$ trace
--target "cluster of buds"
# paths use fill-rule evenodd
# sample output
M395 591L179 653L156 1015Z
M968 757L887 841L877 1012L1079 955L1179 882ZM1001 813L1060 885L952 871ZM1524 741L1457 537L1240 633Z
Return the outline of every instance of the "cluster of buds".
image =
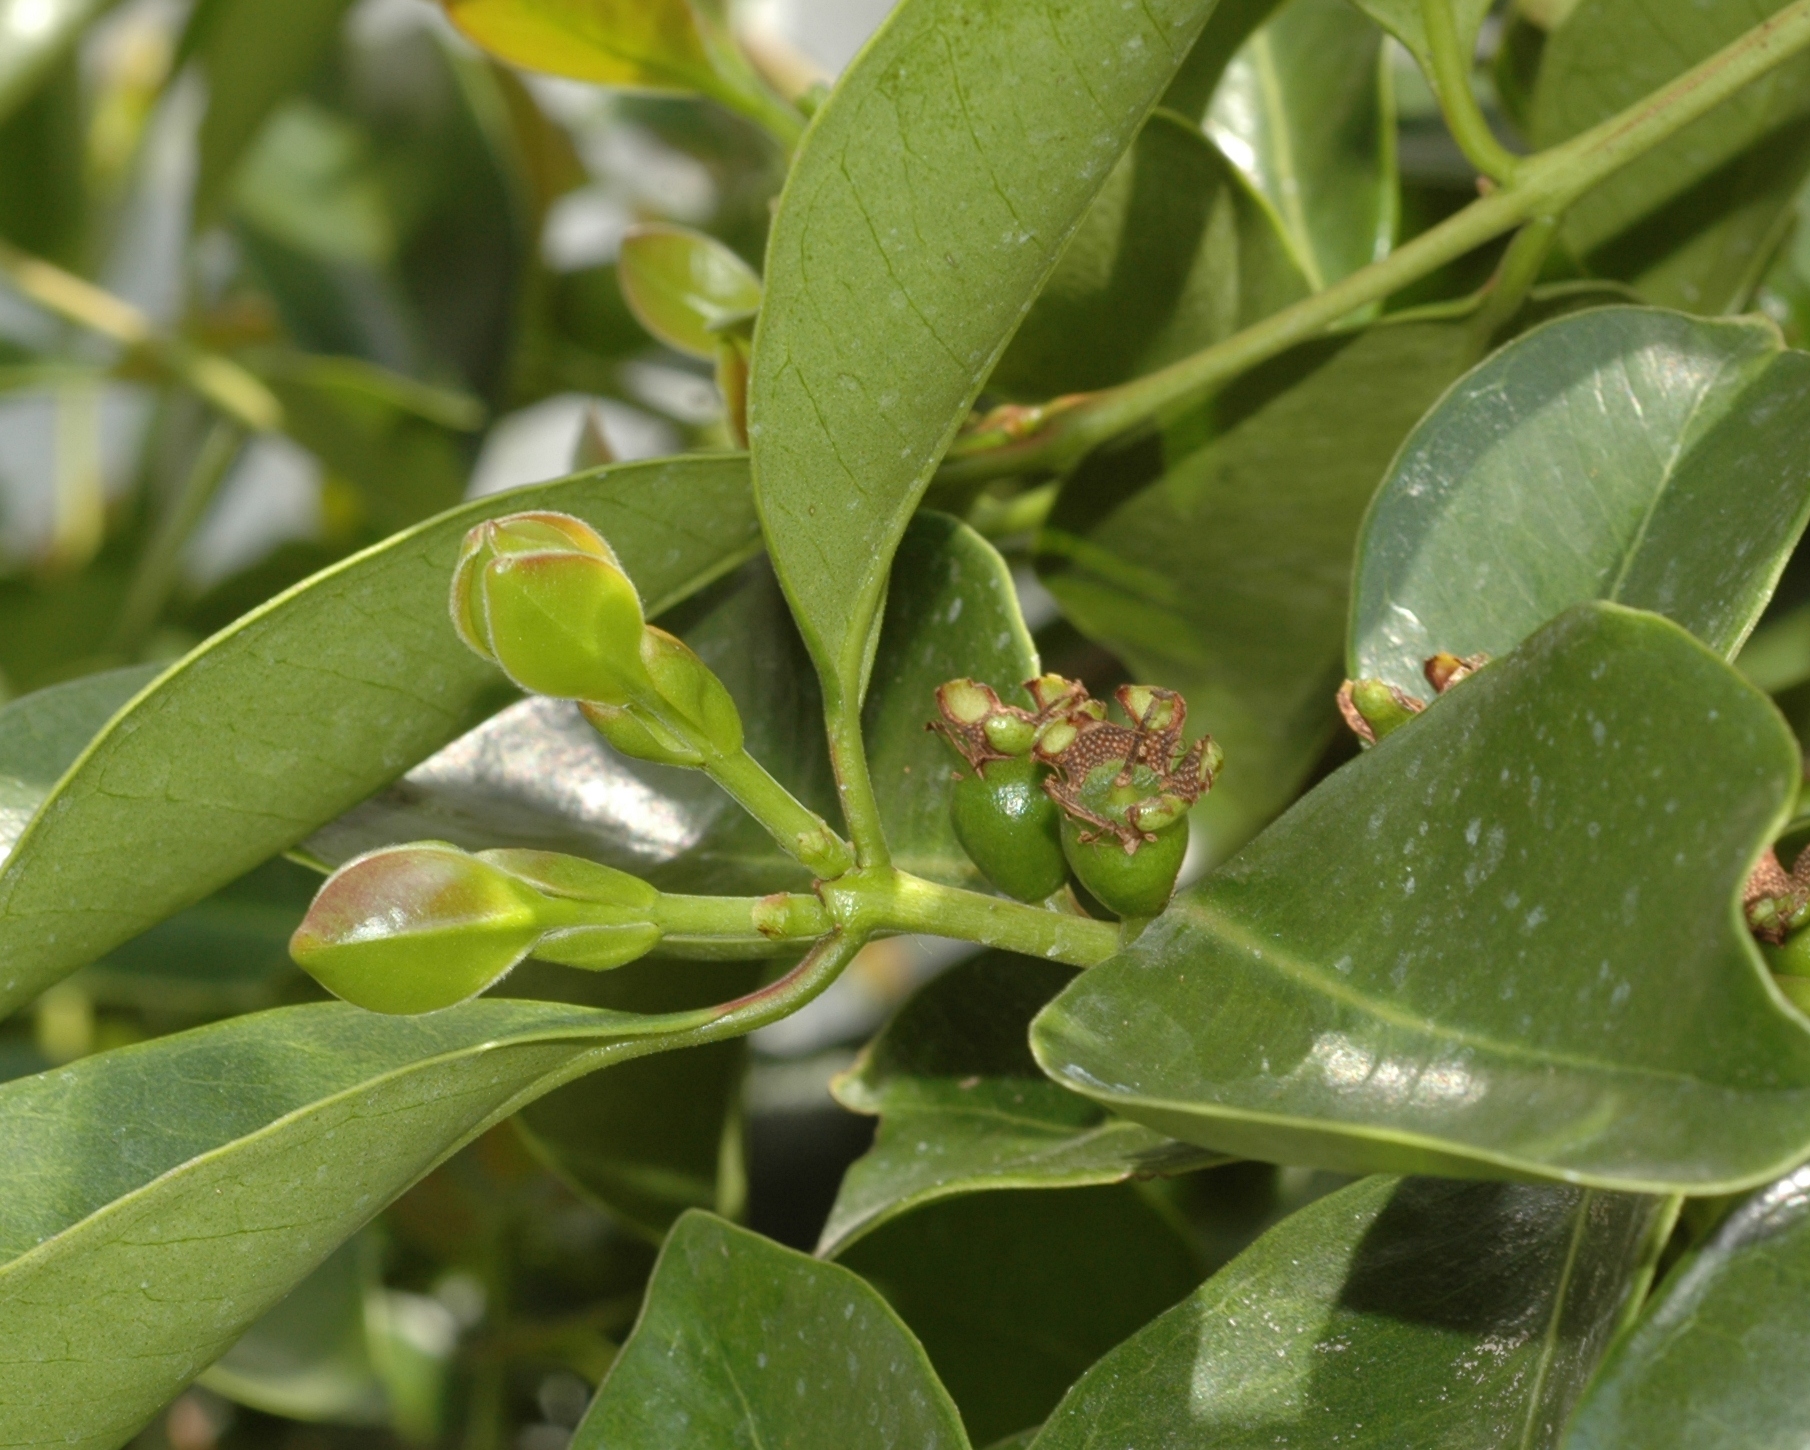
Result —
M1335 698L1342 718L1367 748L1427 708L1427 702L1379 679L1345 680ZM1422 670L1436 698L1481 669L1489 660L1487 653L1461 657L1444 651L1425 660Z
M1052 673L1027 682L1025 688L1037 708L1029 710L1003 702L992 686L963 677L940 686L935 696L940 716L925 727L942 733L972 769L981 770L988 762L1027 757L1049 727L1073 714L1097 711L1103 718L1104 708L1088 697L1085 686Z
M1769 847L1751 874L1744 889L1743 904L1746 920L1756 938L1775 947L1781 945L1810 921L1810 851L1801 852L1791 872L1784 868L1774 850Z

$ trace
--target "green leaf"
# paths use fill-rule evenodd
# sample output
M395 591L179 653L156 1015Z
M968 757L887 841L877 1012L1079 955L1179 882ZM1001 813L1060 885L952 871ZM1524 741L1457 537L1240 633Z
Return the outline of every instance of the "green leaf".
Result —
M388 1018L335 1003L276 1009L102 1055L0 1087L0 1159L22 1167L0 1207L0 1440L16 1446L118 1446L380 1208L452 1151L535 1096L583 1072L661 1048L663 1023L617 1013L553 1004L484 1000L421 1018Z
M1075 974L1068 967L1004 953L988 953L952 968L917 993L831 1087L839 1103L853 1111L880 1115L874 1146L847 1170L816 1252L830 1257L899 1215L940 1199L988 1190L1090 1186L1191 1170L1219 1160L1100 1109L1095 1103L1051 1082L1038 1068L1025 1039L1031 1018Z
M625 299L639 321L659 342L704 359L715 360L722 344L721 329L726 325L748 322L761 305L761 279L736 254L717 240L688 228L671 225L644 225L633 229L623 241L617 272Z
M501 677L460 643L443 613L451 568L464 531L481 519L524 508L560 509L585 518L610 538L653 611L668 607L748 555L755 542L743 459L675 459L608 469L468 504L346 560L272 601L190 653L95 738L21 834L0 878L0 1011L15 1008L60 976L301 840L466 728L500 697ZM644 509L650 492L665 500L660 515Z
M1423 17L1423 0L1350 0L1354 5L1387 30L1408 49L1431 84L1434 68ZM1483 24L1495 0L1445 0L1453 9L1460 50L1467 55L1474 53Z
M161 672L158 666L132 666L85 677L36 691L0 708L0 862L4 861L29 821L60 778L109 718Z
M441 0L453 24L470 40L510 64L569 78L633 90L699 92L773 127L783 138L796 138L799 118L767 90L735 43L721 0Z
M206 82L207 108L199 133L199 157L194 206L199 217L210 217L225 195L238 161L277 106L307 83L335 40L351 0L291 0L275 12L254 0L203 0L192 13L179 50L182 59L194 61Z
M904 0L856 60L817 117L791 171L768 247L766 305L756 334L750 414L756 492L769 547L812 654L835 695L853 702L894 550L930 476L1029 303L1211 12L1212 0L1159 0L1140 6L1104 6L1079 0L973 8L964 0Z
M969 1443L956 1410L913 1336L875 1291L849 1270L812 1259L701 1212L679 1219L662 1253L639 1320L572 1441L574 1450L743 1450L757 1445L789 1450L967 1450Z
M991 1193L939 1201L886 1225L845 1252L842 1260L881 1290L920 1339L975 1439L985 1442L1042 1420L1077 1377L1102 1354L1196 1287L1203 1271L1171 1218L1131 1183L1059 1190Z
M1810 1275L1810 1170L1798 1169L1741 1204L1675 1268L1648 1304L1639 1322L1617 1345L1577 1412L1564 1446L1569 1450L1601 1450L1638 1445L1644 1450L1736 1450L1801 1444L1810 1433L1810 1404L1802 1393L1800 1371L1805 1351L1804 1286Z
M1429 406L1481 353L1483 344L1469 318L1385 322L1349 335L1299 346L1164 430L1096 453L1067 481L1036 543L1038 571L1074 625L1123 659L1138 679L1180 690L1190 703L1190 728L1211 733L1226 751L1226 772L1195 814L1212 859L1223 859L1286 803L1311 768L1332 729L1352 553L1365 508L1402 440Z
M374 1241L362 1234L342 1245L256 1323L200 1379L205 1387L258 1410L295 1419L378 1426L388 1418L385 1386L375 1366L366 1321L367 1299L380 1291Z
M1344 0L1294 0L1255 33L1233 58L1207 113L1207 133L1271 204L1310 284L1316 291L1387 255L1393 244L1399 206L1392 93L1385 84L1382 35Z
M1557 320L1513 342L1459 382L1410 436L1366 519L1354 582L1349 669L1353 678L1380 678L1421 698L1429 694L1421 663L1436 652L1504 654L1549 619L1585 599L1606 599L1666 614L1731 658L1751 631L1810 515L1810 355L1785 350L1775 328L1758 320L1708 322L1650 309L1611 307Z
M1282 0L1219 0L1201 33L1162 98L1161 105L1195 120L1204 119L1213 93L1233 55L1279 7Z
M1788 61L1588 192L1567 211L1562 236L1596 273L1633 282L1649 301L1709 314L1744 307L1787 226L1794 196L1810 168L1810 55ZM1540 149L1559 143L1641 100L1782 8L1787 0L1733 0L1668 7L1661 25L1643 0L1583 0L1546 39L1533 100L1529 139Z
M1310 287L1276 220L1236 170L1196 125L1175 113L1159 110L1151 116L1092 204L988 383L989 390L1036 400L1115 385L1199 350L1307 295Z
M685 1209L706 1207L731 1218L740 1214L745 1196L740 1099L747 1049L739 1039L639 1059L573 1081L524 1108L514 1120L535 1153L580 1193L603 1205L616 1219L657 1243ZM759 984L760 964L740 963L708 967L657 957L608 973L582 973L529 962L510 977L509 994L635 1012L678 1011L735 999Z
M1552 1450L1626 1303L1659 1210L1654 1200L1576 1188L1377 1177L1366 1179L1304 1208L1271 1230L1189 1298L1102 1359L1072 1390L1033 1443L1040 1450L1135 1445L1142 1450L1251 1450L1279 1445L1355 1447L1360 1450L1439 1446L1441 1450Z
M1230 864L1186 893L1126 952L1083 975L1037 1018L1031 1037L1039 1062L1060 1081L1166 1133L1246 1156L1343 1168L1549 1177L1619 1189L1716 1193L1767 1180L1810 1153L1810 1034L1771 984L1736 904L1751 864L1784 822L1802 767L1795 743L1766 699L1675 624L1611 604L1574 608L1326 780Z
M809 888L810 876L774 845L769 834L699 773L632 760L613 753L568 703L535 698L511 707L440 752L391 788L309 839L309 851L331 865L382 845L435 837L475 850L504 844L567 851L644 875L667 891L743 894ZM1016 683L1036 674L1038 666L1005 564L988 543L947 515L926 511L914 519L900 553L866 707L866 738L889 838L901 866L950 884L980 885L979 876L953 837L945 781L955 757L923 726L935 712L935 685L965 675ZM739 705L749 751L814 810L833 817L836 798L823 741L821 699L783 598L765 564L755 564L667 621L722 679Z
M1037 652L1022 618L1010 571L996 549L968 526L944 514L924 510L913 519L897 552L864 712L864 737L876 793L896 866L939 882L990 890L956 839L950 813L949 780L959 761L943 739L924 728L936 714L935 689L960 676L995 682L1005 691L1040 674Z

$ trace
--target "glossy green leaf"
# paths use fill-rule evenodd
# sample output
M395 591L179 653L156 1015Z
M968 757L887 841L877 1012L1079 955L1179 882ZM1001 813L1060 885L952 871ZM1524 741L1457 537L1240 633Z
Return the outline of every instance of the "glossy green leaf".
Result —
M374 1362L367 1327L367 1300L380 1291L374 1241L362 1234L342 1245L245 1333L221 1359L200 1377L204 1387L256 1409L294 1419L368 1425L382 1424L387 1417L386 1389Z
M1163 106L1197 121L1205 117L1213 93L1233 55L1279 7L1282 0L1220 0L1161 100Z
M1135 1445L1140 1450L1256 1450L1276 1446L1399 1450L1408 1446L1460 1450L1552 1450L1630 1295L1659 1208L1653 1199L1574 1188L1378 1177L1366 1179L1304 1208L1271 1230L1189 1298L1102 1359L1073 1389L1033 1443L1038 1450Z
M740 1039L641 1058L579 1079L528 1105L514 1119L535 1153L577 1190L605 1207L618 1220L658 1243L682 1211L703 1207L732 1218L740 1214L745 1196L740 1099L747 1051ZM579 973L529 961L509 979L509 996L581 1003L618 1011L655 1012L678 1011L734 999L758 985L762 963L697 964L655 957L609 973Z
M27 102L38 83L72 48L90 24L105 14L119 0L9 0L0 10L0 120Z
M1014 2L975 10L964 0L904 0L850 68L816 119L791 171L768 248L765 306L755 340L750 415L756 494L771 552L812 653L836 693L853 700L894 551L924 487L1028 304L1210 14L1212 0L1161 0L1141 6Z
M254 0L203 0L192 13L179 51L195 63L206 81L207 109L200 129L195 204L198 215L210 216L226 193L235 166L277 105L306 84L335 40L351 0L290 0L275 12Z
M25 826L59 779L109 719L160 672L159 666L132 666L85 677L31 693L0 708L0 862L4 861Z
M1584 1399L1564 1443L1567 1450L1614 1450L1637 1445L1643 1450L1747 1450L1803 1444L1810 1435L1810 1402L1803 1393L1800 1370L1806 1350L1805 1292L1810 1280L1810 1170L1801 1169L1764 1188L1729 1214L1708 1238L1673 1269L1632 1330L1618 1344Z
M996 682L1003 692L1040 674L1038 656L1021 615L1010 571L998 552L972 529L947 515L927 510L913 518L897 554L864 709L864 741L895 865L933 880L988 890L956 839L950 816L949 779L959 760L945 741L924 727L936 714L935 689L949 680L964 677Z
M575 1450L741 1450L758 1445L803 1450L968 1450L961 1420L916 1340L875 1291L847 1269L819 1262L700 1212L680 1219L662 1252L641 1317L571 1442Z
M105 1054L0 1087L0 1156L22 1168L0 1207L0 1439L11 1445L109 1448L120 1444L389 1200L463 1143L558 1083L611 1062L659 1049L658 1025L625 1014L553 1004L485 1000L422 1018L388 1018L336 1004L277 1009Z
M988 382L989 390L1036 400L1115 385L1201 349L1307 295L1310 285L1275 220L1237 171L1196 125L1175 113L1159 110L1152 115L1093 203Z
M1427 408L1481 353L1483 344L1468 319L1383 322L1348 336L1299 346L1162 432L1095 453L1067 482L1036 543L1039 573L1077 627L1127 662L1136 678L1182 691L1190 704L1189 728L1211 732L1227 753L1225 775L1195 813L1212 859L1223 859L1288 801L1330 736L1353 548L1365 508L1402 440Z
M57 977L205 895L332 819L466 728L499 699L500 676L460 644L443 614L451 569L463 532L479 519L523 508L557 508L587 519L610 537L653 611L668 606L735 564L755 546L744 462L731 457L626 465L475 502L397 536L300 584L196 649L96 737L19 838L0 878L0 1011L27 1001ZM664 499L665 512L650 515L643 502L651 491Z
M441 0L454 25L474 43L513 65L574 79L634 90L699 92L794 135L799 121L761 82L731 36L723 0Z
M1382 35L1344 0L1293 0L1252 36L1233 58L1207 112L1207 134L1248 177L1274 210L1312 288L1320 289L1385 256L1393 245L1399 207L1392 94L1385 81Z
M1585 599L1606 599L1666 614L1731 658L1756 622L1810 514L1810 354L1784 350L1775 328L1761 321L1704 321L1657 310L1613 307L1557 320L1513 342L1459 382L1410 436L1366 519L1353 589L1349 674L1380 679L1423 698L1430 693L1420 666L1434 652L1504 654L1549 619Z
M879 1289L920 1339L974 1439L985 1442L1042 1420L1069 1387L1099 1356L1195 1288L1203 1272L1174 1221L1132 1184L994 1193L942 1200L894 1220L848 1249L841 1259Z
M1026 1036L1031 1017L1075 975L1067 967L1003 953L988 953L949 970L917 993L831 1088L844 1107L881 1117L873 1147L847 1170L816 1252L830 1257L900 1214L943 1198L990 1190L1098 1185L1185 1171L1218 1161L1210 1155L1105 1112L1089 1100L1049 1081L1030 1054Z
M1810 1153L1810 1032L1772 986L1736 905L1752 861L1784 822L1802 770L1796 744L1767 700L1679 627L1656 616L1596 603L1570 611L1329 778L1226 867L1185 893L1128 951L1082 975L1032 1025L1033 1051L1056 1079L1164 1132L1240 1155L1342 1168L1531 1175L1631 1190L1718 1192L1767 1180Z
M1350 0L1353 4L1386 29L1408 49L1430 81L1434 71L1423 15L1423 0ZM1492 8L1493 0L1445 0L1453 10L1460 48L1467 56L1474 51L1484 21Z
M1810 169L1810 57L1800 56L1785 63L1588 192L1567 213L1562 236L1594 272L1632 282L1653 302L1711 314L1744 307L1783 233L1795 194ZM1530 139L1537 148L1554 145L1628 107L1736 39L1784 5L1786 0L1732 0L1667 7L1662 24L1645 0L1582 0L1546 40L1532 104Z
M641 225L623 239L617 272L626 302L652 336L676 349L710 361L720 350L722 326L750 322L761 302L761 279L735 253L714 238L686 228L669 225Z

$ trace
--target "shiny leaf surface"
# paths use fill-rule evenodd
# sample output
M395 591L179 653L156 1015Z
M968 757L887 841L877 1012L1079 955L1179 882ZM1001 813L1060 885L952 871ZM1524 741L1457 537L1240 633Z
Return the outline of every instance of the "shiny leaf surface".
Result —
M1712 314L1744 307L1784 231L1795 194L1810 169L1810 58L1798 55L1593 189L1565 214L1565 242L1599 274L1633 282L1651 302ZM1582 0L1546 40L1532 103L1530 140L1543 148L1571 137L1637 101L1722 48L1784 6L1786 0L1726 0L1654 10L1645 0Z
M1186 1300L1105 1357L1077 1384L1032 1443L1039 1450L1071 1450L1125 1444L1144 1450L1247 1450L1334 1445L1389 1450L1409 1445L1454 1450L1551 1450L1627 1299L1657 1207L1652 1199L1572 1188L1377 1177L1366 1179L1304 1208L1271 1230Z
M445 620L445 592L460 538L478 519L525 508L556 508L584 517L611 538L652 610L670 606L745 557L756 545L743 460L732 457L626 465L465 505L316 575L198 647L95 738L21 835L0 878L0 1010L16 1007L61 975L290 846L447 742L501 699L501 676L466 650ZM648 494L660 495L671 512L647 512Z
M849 70L815 120L793 166L769 243L766 304L756 336L749 415L757 498L772 555L815 658L838 694L852 701L893 551L940 456L1070 234L1180 63L1212 8L1211 0L1163 0L1138 7L1012 2L975 11L963 0L904 0Z
M1577 603L1596 597L1665 613L1723 654L1733 656L1757 620L1810 514L1810 354L1784 350L1775 329L1759 321L1702 321L1655 310L1612 307L1557 320L1512 343L1462 380L1413 432L1366 520L1353 592L1349 672L1355 678L1379 678L1422 698L1430 694L1421 665L1434 652L1504 654L1548 619Z
M1036 400L1118 384L1212 344L1307 294L1309 283L1268 209L1196 125L1171 111L1154 112L1086 214L989 381L989 389Z
M626 1014L550 1004L487 1000L419 1019L386 1018L337 1004L278 1009L106 1054L0 1087L0 1154L23 1167L0 1210L0 1436L16 1446L112 1447L121 1443L381 1207L454 1149L528 1100L580 1072L659 1048L656 1027Z
M1766 1180L1810 1152L1810 1034L1771 985L1735 904L1753 858L1784 822L1801 766L1795 744L1771 705L1711 652L1664 619L1600 604L1573 609L1324 782L1230 864L1187 892L1126 952L1085 974L1037 1018L1031 1037L1039 1062L1059 1080L1165 1132L1242 1155L1335 1167L1542 1176L1632 1190L1718 1192Z
M1797 1377L1808 1339L1802 1305L1810 1278L1810 1170L1801 1169L1758 1192L1735 1210L1673 1270L1592 1384L1564 1443L1568 1450L1604 1450L1638 1444L1644 1450L1737 1450L1801 1444L1810 1436L1810 1408Z
M738 1450L757 1445L785 1446L789 1450L967 1450L969 1442L960 1418L916 1340L875 1291L849 1270L809 1258L704 1213L682 1217L667 1240L638 1323L572 1440L574 1450Z
M986 1441L1044 1419L1069 1387L1098 1357L1195 1288L1202 1270L1175 1222L1131 1183L1059 1190L990 1193L938 1201L892 1221L847 1250L841 1259L879 1289L919 1338L976 1440Z
M1398 209L1393 102L1384 77L1381 33L1343 0L1292 0L1235 54L1213 97L1205 126L1216 145L1247 175L1278 217L1310 284L1316 291L1385 256L1393 244Z
M1075 975L1067 967L1003 953L990 953L950 969L916 994L832 1087L843 1107L881 1117L873 1147L847 1170L816 1252L832 1256L899 1215L943 1198L990 1190L1098 1185L1198 1168L1218 1159L1099 1109L1095 1103L1049 1081L1030 1054L1026 1034L1031 1017Z

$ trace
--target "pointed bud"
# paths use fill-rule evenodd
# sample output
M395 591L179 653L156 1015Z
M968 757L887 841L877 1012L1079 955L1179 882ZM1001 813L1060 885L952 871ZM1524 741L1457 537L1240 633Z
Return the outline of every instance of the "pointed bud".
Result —
M624 298L635 316L656 339L677 350L706 360L717 356L719 336L727 329L747 326L762 301L761 279L732 250L707 235L676 225L652 224L631 228L621 243L617 274Z
M983 730L988 743L994 750L1005 756L1022 756L1029 752L1037 738L1037 726L1033 721L1016 714L1002 712L988 717L983 724Z
M744 739L738 707L724 685L696 653L669 632L650 626L645 629L640 648L642 662L660 699L676 715L691 737L724 755L740 750Z
M412 1014L438 1010L472 998L498 981L527 954L542 932L541 900L532 888L512 874L446 844L428 842L389 848L358 857L338 869L322 886L289 944L292 957L330 992L355 1005L379 1012Z
M497 849L478 852L476 858L510 873L548 896L569 898L633 909L649 908L659 900L659 892L645 881L629 873L579 857L554 852L525 849Z
M535 946L536 959L593 971L611 970L639 959L659 944L663 935L660 928L650 923L630 923L619 925L586 925L550 933Z
M617 752L628 757L676 767L697 768L704 763L704 755L699 749L676 736L657 721L630 706L612 706L581 700L578 707L587 720Z
M515 515L479 525L468 534L452 581L451 614L461 637L481 655L498 663L514 682L532 693L621 704L648 682L640 651L644 622L638 595L606 542L580 520L556 513Z

